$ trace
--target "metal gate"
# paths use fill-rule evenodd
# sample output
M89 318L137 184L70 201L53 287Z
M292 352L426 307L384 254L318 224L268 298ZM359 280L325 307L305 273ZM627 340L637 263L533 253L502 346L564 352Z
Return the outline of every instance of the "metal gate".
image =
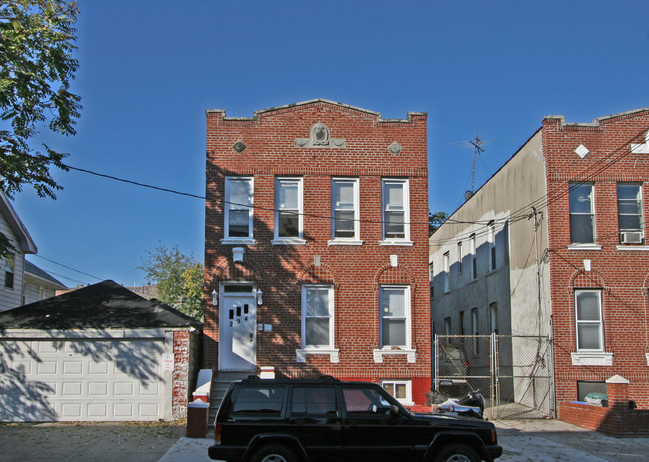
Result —
M469 391L479 389L485 398L485 417L491 419L511 419L550 418L555 416L555 412L552 373L552 344L547 336L513 336L492 334L490 335L436 335L434 343L434 389L438 392L451 397L461 397Z

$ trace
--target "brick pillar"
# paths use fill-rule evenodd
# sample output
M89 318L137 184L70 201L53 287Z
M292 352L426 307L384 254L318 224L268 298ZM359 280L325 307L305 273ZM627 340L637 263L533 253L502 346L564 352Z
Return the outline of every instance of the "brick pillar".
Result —
M609 408L614 409L628 409L629 395L629 381L618 375L616 375L606 380Z

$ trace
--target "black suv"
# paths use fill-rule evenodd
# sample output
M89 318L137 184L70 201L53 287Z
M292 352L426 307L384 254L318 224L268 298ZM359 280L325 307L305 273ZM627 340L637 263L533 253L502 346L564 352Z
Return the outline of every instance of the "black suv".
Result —
M358 461L362 460L460 462L491 461L502 454L502 448L497 443L495 425L484 420L443 415L426 415L412 414L377 384L366 382L347 382L328 377L317 379L283 379L265 380L252 377L231 385L222 401L215 420L215 444L208 448L210 458L228 461L277 462L337 461L341 460Z

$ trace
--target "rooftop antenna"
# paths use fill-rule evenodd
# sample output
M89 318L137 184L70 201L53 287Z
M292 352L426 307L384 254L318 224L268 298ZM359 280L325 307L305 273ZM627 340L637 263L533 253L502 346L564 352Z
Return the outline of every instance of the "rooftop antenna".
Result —
M471 196L475 191L475 176L476 162L477 156L484 152L483 145L484 147L485 143L478 135L478 129L476 129L476 134L474 139L467 141L473 148L474 152L473 159L472 175L471 192Z
M484 152L484 146L490 143L490 141L486 141L480 138L476 128L476 133L474 139L459 142L449 143L450 144L458 145L465 148L473 148L473 159L472 172L471 189L466 191L464 195L465 201L470 199L473 195L475 191L475 181L476 161L478 156Z

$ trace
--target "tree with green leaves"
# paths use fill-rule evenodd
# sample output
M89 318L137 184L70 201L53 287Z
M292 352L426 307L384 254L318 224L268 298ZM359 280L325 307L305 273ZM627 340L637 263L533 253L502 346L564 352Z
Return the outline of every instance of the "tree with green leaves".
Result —
M429 236L435 233L440 226L448 219L449 215L447 212L440 211L433 213L429 211Z
M176 246L171 249L160 243L153 251L146 251L146 257L142 259L142 266L136 267L144 272L148 280L157 284L157 299L197 319L202 319L203 313L203 265L192 257L184 254Z
M49 171L52 166L67 170L62 161L68 154L59 152L47 145L37 147L34 139L41 128L46 127L54 133L74 136L76 120L80 115L80 98L69 90L79 64L73 53L75 49L76 31L73 26L79 13L76 1L54 0L6 0L0 3L0 189L11 198L26 184L32 184L39 196L56 198L54 191L62 188L53 179ZM0 254L7 252L6 241L0 240Z

